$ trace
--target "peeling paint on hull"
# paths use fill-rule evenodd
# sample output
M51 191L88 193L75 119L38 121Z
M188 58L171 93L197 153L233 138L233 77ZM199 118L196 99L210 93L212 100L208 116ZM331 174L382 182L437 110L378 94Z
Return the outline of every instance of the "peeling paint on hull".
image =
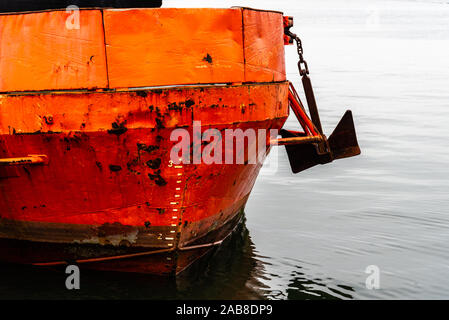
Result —
M31 154L46 154L49 162L38 166L24 165L12 168L0 167L0 259L5 261L38 264L50 264L68 261L91 260L85 264L95 269L164 274L177 274L211 249L207 244L219 242L229 234L241 214L259 172L261 164L189 164L174 166L170 161L170 150L176 142L170 142L170 133L176 128L192 129L193 121L201 121L203 130L211 127L219 129L281 129L288 115L288 82L262 84L192 87L101 93L95 92L0 95L0 158L13 158ZM188 246L196 249L182 251Z

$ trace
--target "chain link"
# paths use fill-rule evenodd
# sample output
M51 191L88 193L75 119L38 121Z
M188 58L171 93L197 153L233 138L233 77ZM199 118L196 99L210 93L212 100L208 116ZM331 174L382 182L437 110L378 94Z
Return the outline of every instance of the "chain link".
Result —
M286 34L297 42L297 50L299 57L298 68L301 76L309 74L309 72L308 65L303 56L304 51L303 48L301 39L295 34L288 30L286 30Z

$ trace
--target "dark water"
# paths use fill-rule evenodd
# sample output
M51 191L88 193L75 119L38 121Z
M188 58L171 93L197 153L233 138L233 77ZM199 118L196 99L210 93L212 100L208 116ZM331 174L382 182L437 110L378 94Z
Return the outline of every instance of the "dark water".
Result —
M449 299L449 136L449 4L445 1L365 1L361 0L277 1L216 1L217 8L237 5L280 10L295 17L295 31L302 37L320 109L324 130L329 134L347 108L352 109L363 154L358 157L311 169L298 175L291 174L284 149L270 156L272 167L264 169L256 184L246 210L247 225L212 257L210 264L203 264L187 278L169 281L146 276L82 271L82 290L71 293L64 288L65 275L63 271L4 266L0 267L0 298L31 298L236 299L368 299ZM365 268L376 265L380 271L380 288L376 290L367 289ZM299 87L294 46L287 49L288 77ZM185 1L165 0L165 6L187 6ZM211 6L209 2L197 0L187 3L193 7ZM293 118L288 121L289 128L298 127Z
M26 266L6 265L0 265L1 281L0 290L0 299L143 299L199 299L203 300L216 299L256 299L277 298L277 293L263 283L270 280L270 275L266 273L264 258L256 252L255 246L244 222L224 244L180 276L175 279L138 274L126 274L111 272L102 272L85 270L81 269L81 291L68 291L64 285L66 276L63 268L56 268L44 269ZM351 288L346 286L328 287L325 279L308 279L299 264L291 275L290 283L286 292L286 298L293 299L320 299L331 298L335 299L335 295L343 297L350 297ZM313 283L313 289L304 290Z

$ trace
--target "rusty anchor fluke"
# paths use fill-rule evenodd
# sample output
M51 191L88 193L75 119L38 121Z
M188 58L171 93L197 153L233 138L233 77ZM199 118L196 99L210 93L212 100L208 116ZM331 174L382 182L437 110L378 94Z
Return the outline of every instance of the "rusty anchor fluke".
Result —
M290 106L304 131L302 132L283 129L279 132L283 138L271 140L271 145L285 146L288 156L291 168L293 173L298 173L317 165L329 163L335 160L356 156L361 153L358 143L352 114L351 110L347 110L328 139L322 132L319 115L310 80L306 75L307 79L302 83L307 82L304 87L312 120L309 119L300 100L293 86L290 84L289 101Z
M280 133L283 139L278 139L281 143L285 145L291 168L293 173L298 173L317 165L329 163L335 160L356 156L361 153L358 144L351 111L347 110L332 134L328 139L323 135L315 137L306 136L305 134L282 129Z
M351 110L348 109L328 139L323 133L318 110L310 79L306 73L303 78L304 89L312 120L308 117L296 91L292 84L290 84L289 99L289 104L304 131L302 132L283 129L279 132L283 138L271 140L271 145L285 145L291 167L293 173L298 173L319 164L326 164L338 159L346 158L355 156L361 153L358 143Z

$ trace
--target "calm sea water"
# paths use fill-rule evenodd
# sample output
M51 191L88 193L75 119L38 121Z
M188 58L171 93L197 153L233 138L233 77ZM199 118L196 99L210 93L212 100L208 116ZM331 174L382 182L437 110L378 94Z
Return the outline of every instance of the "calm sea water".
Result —
M270 160L277 160L277 170L264 169L255 186L246 211L246 225L213 256L208 265L202 265L191 271L191 275L173 281L138 275L90 272L83 271L81 291L69 292L64 287L65 275L63 270L44 270L25 267L0 266L0 298L35 298L230 299L449 299L449 144L447 140L449 131L449 1L374 1L348 0L290 1L215 1L213 6L222 7L237 5L280 10L295 17L295 30L302 38L326 134L330 134L347 107L353 110L362 156L314 168L297 175L291 173L284 148L271 155ZM300 90L295 47L287 48L288 77ZM366 267L376 265L380 271L380 288L374 291L366 288ZM165 0L165 6L177 7L187 6L184 0ZM193 7L210 6L210 1L196 1L187 3ZM298 127L293 118L287 121L290 128Z

